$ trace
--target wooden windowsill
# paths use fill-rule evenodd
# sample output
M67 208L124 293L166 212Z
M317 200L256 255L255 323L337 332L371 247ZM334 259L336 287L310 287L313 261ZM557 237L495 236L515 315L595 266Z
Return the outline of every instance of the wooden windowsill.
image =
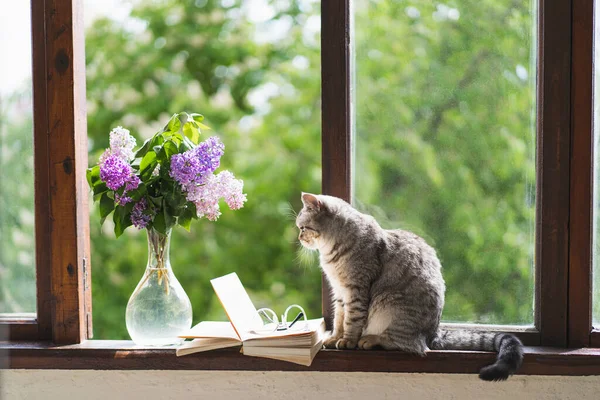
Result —
M78 345L58 346L41 342L0 342L0 368L23 369L74 369L127 370L234 370L257 371L321 371L354 372L405 372L428 373L477 373L480 368L493 362L495 358L495 353L471 351L432 351L424 358L391 351L351 351L323 350L318 354L310 367L279 361L245 356L239 353L239 349L226 349L176 357L174 347L150 348L136 347L131 341L110 341L90 340ZM526 375L600 375L600 349L565 349L542 347L526 347L524 363L518 373Z

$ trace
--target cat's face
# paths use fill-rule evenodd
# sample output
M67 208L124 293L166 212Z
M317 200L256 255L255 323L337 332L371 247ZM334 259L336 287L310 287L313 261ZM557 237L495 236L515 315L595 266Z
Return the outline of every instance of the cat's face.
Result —
M296 220L296 226L300 229L299 240L303 246L309 249L319 249L322 238L321 236L324 230L327 217L327 211L323 199L320 199L318 195L303 193L302 196L303 208L298 214Z

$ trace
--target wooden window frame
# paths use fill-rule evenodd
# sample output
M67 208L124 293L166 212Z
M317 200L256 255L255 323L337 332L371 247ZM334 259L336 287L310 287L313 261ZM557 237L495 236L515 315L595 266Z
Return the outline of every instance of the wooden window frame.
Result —
M570 165L570 236L568 280L569 284L568 321L568 346L573 347L600 347L600 341L594 342L594 338L600 338L593 332L592 321L592 262L593 156L593 58L594 0L576 0L573 7L572 68L571 79L572 117Z
M78 343L91 337L91 282L88 201L88 188L85 176L87 165L87 136L84 41L82 0L31 0L33 102L34 134L35 212L37 303L37 318L0 322L0 328L7 331L10 340L49 340L58 344Z
M89 250L88 191L84 172L87 166L84 45L82 0L32 0L32 19L36 196L36 228L38 319L1 322L8 329L11 341L0 346L9 356L8 368L103 369L186 369L360 371L473 373L494 359L492 353L433 351L424 359L396 352L361 352L324 350L309 369L282 362L245 357L230 349L176 358L172 349L134 349L129 341L85 341L91 337L91 304ZM539 0L538 88L536 234L536 304L535 329L520 330L504 326L494 328L513 332L522 338L527 347L522 374L600 375L600 349L584 349L589 346L600 347L600 332L592 329L591 305L592 241L592 112L593 0ZM350 0L328 0L321 3L323 192L351 201L352 167L351 15ZM330 326L333 315L327 282L322 280L323 314Z

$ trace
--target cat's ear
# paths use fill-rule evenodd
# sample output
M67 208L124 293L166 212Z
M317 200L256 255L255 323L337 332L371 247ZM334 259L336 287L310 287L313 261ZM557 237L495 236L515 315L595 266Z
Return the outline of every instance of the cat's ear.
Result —
M302 201L304 205L305 206L310 209L317 210L315 211L320 211L323 205L321 201L316 197L318 196L308 193L304 193L303 191L302 196Z

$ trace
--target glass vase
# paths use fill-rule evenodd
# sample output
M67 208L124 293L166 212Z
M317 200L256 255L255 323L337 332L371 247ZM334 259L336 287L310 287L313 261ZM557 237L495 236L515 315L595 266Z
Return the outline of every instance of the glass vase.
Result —
M126 326L132 340L138 345L154 346L175 345L184 341L177 336L191 328L192 320L192 309L190 300L183 288L173 273L170 261L169 252L171 233L170 229L165 236L153 229L147 229L148 243L148 261L144 275L131 295L126 310Z

